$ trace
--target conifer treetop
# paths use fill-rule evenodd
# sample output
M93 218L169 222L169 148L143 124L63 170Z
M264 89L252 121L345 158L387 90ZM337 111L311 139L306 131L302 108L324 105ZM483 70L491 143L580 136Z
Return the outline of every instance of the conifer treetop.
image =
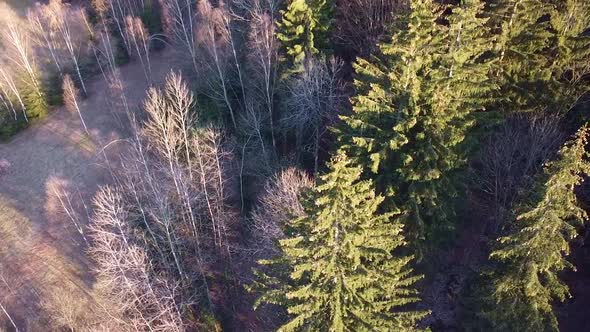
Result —
M282 18L277 24L279 30L277 34L278 39L282 43L285 55L282 62L287 66L287 73L290 74L301 72L307 58L315 56L328 49L328 36L331 24L332 8L332 0L290 0L285 10L280 11Z
M484 110L491 92L497 88L489 77L491 62L483 56L489 51L490 32L486 29L487 18L482 17L483 2L478 0L463 1L460 6L452 6L450 14L445 16L448 24L439 23L444 8L430 0L412 0L409 11L400 16L401 29L393 35L391 41L380 45L380 53L368 60L360 60L355 68L357 74L355 85L358 95L352 98L353 114L344 118L344 125L337 130L344 150L350 155L354 163L363 166L364 176L375 180L378 191L385 194L388 208L401 208L411 212L407 224L417 239L425 239L426 233L436 228L446 229L453 214L450 202L456 192L448 175L465 164L466 136L475 123L474 114Z
M413 275L409 264L412 256L397 256L397 249L407 244L402 234L403 226L395 219L396 213L378 214L378 208L384 198L375 194L370 181L359 181L362 172L360 167L352 166L350 160L343 154L339 154L329 164L329 172L321 177L320 185L303 197L302 203L307 215L293 220L287 228L287 238L279 242L285 255L273 263L288 265L289 287L276 288L259 299L263 302L275 301L282 296L278 302L286 303L291 320L281 327L281 331L325 330L336 331L363 331L384 330L407 331L417 330L417 321L424 317L428 312L405 310L405 305L418 301L417 291L411 287L421 277Z
M588 218L587 214L578 204L574 190L590 172L589 154L584 150L588 140L589 127L586 125L577 132L576 136L561 149L556 160L548 163L528 201L519 208L519 212L513 223L509 227L510 234L499 239L497 249L491 253L491 258L500 264L498 272L494 273L493 298L496 308L487 314L489 319L500 331L507 327L522 331L541 331L545 330L558 331L558 323L552 308L553 300L562 301L571 296L567 286L558 276L563 269L576 269L565 258L569 253L569 242L577 236L577 230Z

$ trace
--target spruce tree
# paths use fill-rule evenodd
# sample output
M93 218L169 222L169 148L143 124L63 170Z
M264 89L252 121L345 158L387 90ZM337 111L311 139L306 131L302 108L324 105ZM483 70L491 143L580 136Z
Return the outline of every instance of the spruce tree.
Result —
M590 172L589 155L585 150L589 129L586 125L579 130L575 138L561 149L556 160L548 164L527 202L522 204L513 223L508 226L508 235L500 238L497 247L491 254L491 259L497 263L492 276L492 287L489 297L491 310L485 312L485 316L497 331L558 331L558 324L551 305L555 301L562 301L570 296L567 285L558 277L562 270L575 267L565 259L569 252L569 242L577 236L577 230L587 219L586 213L578 204L574 190Z
M411 287L420 277L412 275L412 270L408 265L412 257L391 255L405 245L401 224L394 213L380 214L376 212L384 197L375 195L371 181L360 181L361 167L353 167L344 155L340 154L329 164L330 172L321 177L321 183L301 199L306 215L291 221L286 230L287 238L279 242L284 256L263 263L272 267L286 268L287 273L277 279L277 275L263 274L261 286L266 290L258 302L278 303L286 306L291 318L279 331L418 331L416 324L428 312L403 310L404 305L418 301L417 291Z
M449 227L450 223L445 223L453 213L449 200L455 193L450 174L465 164L464 144L466 136L474 124L474 114L482 109L494 87L488 77L490 63L485 56L490 47L486 19L480 17L484 6L480 0L464 0L461 5L452 7L452 13L445 17L449 24L440 24L442 9L433 0L411 0L410 10L399 19L404 24L390 42L380 45L380 53L369 61L359 60L355 68L357 76L355 84L359 96L352 98L353 114L344 118L345 124L337 130L344 149L357 165L361 165L366 176L375 179L377 188L387 196L387 209L399 208L410 211L408 225L416 238L424 237L424 222L430 222L427 232L433 232Z
M287 69L286 70L288 74L300 72L303 70L305 59L318 54L323 50L328 49L328 36L331 24L332 10L332 0L289 0L286 10L281 11L282 16L281 21L277 23L279 30L276 37L281 41L284 52L283 62Z
M579 97L590 90L590 86L587 82L585 77L590 73L590 36L587 32L590 27L590 2L586 0L567 0L555 2L551 15L551 23L555 36L552 51L555 56L552 66L553 77L558 81L554 83L557 87L553 93L555 108L569 110L579 101Z
M19 87L20 93L22 96L23 102L26 109L26 114L28 119L43 118L48 112L47 94L39 73L36 71L32 78L28 75L21 79Z
M520 112L541 111L555 113L570 109L583 91L587 91L587 86L581 85L579 78L587 72L587 64L590 60L590 37L583 35L584 30L590 27L590 6L586 0L567 0L563 1L545 0L501 0L490 3L487 14L490 18L490 27L496 32L495 39L494 57L498 59L494 65L495 78L501 87L490 106L491 109L502 112Z

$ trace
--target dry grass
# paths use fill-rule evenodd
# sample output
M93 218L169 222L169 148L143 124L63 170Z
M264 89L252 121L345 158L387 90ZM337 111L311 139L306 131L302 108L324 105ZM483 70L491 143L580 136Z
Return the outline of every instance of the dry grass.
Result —
M93 278L90 272L90 264L85 255L86 245L77 228L63 210L55 189L62 193L65 188L72 197L72 206L83 227L89 218L86 210L98 186L111 183L110 173L105 161L105 155L110 159L112 167L118 165L114 157L119 154L126 145L117 142L127 137L128 133L122 120L126 116L108 106L110 100L108 83L98 77L88 81L90 97L79 104L91 135L85 135L78 114L68 112L63 108L55 110L42 122L37 123L0 146L0 246L0 275L6 282L0 278L0 302L6 307L21 331L37 331L58 330L62 327L77 330L98 330L98 326L94 325L96 314L101 315L101 308L93 295ZM138 62L121 68L126 101L131 109L139 108L147 87L142 67ZM156 69L153 76L155 82L160 82L171 67L164 53L153 58ZM4 328L12 331L4 314L0 309L0 331Z
M0 270L0 291L2 295L2 300L12 318L20 327L25 326L30 330L43 327L52 315L48 309L65 308L68 303L77 305L87 302L90 298L88 294L89 288L83 281L84 273L80 265L72 261L66 256L60 254L61 249L55 246L52 240L30 222L28 218L16 209L6 196L0 194L0 260L2 268ZM63 301L69 297L77 301ZM79 309L87 306L78 306Z

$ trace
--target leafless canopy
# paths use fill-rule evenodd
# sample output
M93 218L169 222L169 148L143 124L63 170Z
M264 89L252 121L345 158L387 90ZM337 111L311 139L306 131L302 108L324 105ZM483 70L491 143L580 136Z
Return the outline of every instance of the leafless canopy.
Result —
M97 273L107 296L121 302L119 316L138 325L157 330L183 330L182 320L198 305L209 306L209 301L199 302L195 297L195 290L205 298L209 298L208 276L213 270L214 262L227 259L232 255L236 214L233 205L233 180L229 175L234 163L220 129L207 127L195 129L197 119L194 98L179 73L170 73L162 90L154 88L150 89L144 108L148 116L144 123L135 125L136 131L131 143L131 150L122 159L122 171L116 174L117 184L102 190L95 199L96 215L93 221L91 240L91 253L98 263Z
M291 80L288 84L288 95L286 100L288 112L283 115L281 122L283 128L294 130L297 141L297 149L301 152L307 144L313 152L315 168L316 173L319 166L319 152L322 138L327 129L335 120L345 99L344 84L340 77L343 64L342 60L332 59L328 62L321 59L312 58L306 63L304 72ZM312 137L311 141L306 141L304 137Z
M358 56L368 56L375 47L382 36L387 33L389 26L394 23L395 13L401 10L406 5L406 0L338 0L335 30L335 35L339 40L341 44L352 49Z
M258 251L261 256L271 256L277 253L278 249L276 245L278 240L284 237L283 227L291 218L303 216L305 212L299 200L299 196L304 190L312 188L314 184L313 180L305 173L295 168L287 168L279 173L268 181L260 198L257 206L252 215L254 249Z
M491 209L490 213L493 217L493 222L489 226L492 232L496 232L509 215L519 194L519 188L529 188L545 162L553 157L565 139L564 135L559 126L559 121L554 117L542 117L533 114L531 115L520 115L506 120L499 129L498 133L489 138L482 149L475 165L477 176L477 183L487 199L486 203Z

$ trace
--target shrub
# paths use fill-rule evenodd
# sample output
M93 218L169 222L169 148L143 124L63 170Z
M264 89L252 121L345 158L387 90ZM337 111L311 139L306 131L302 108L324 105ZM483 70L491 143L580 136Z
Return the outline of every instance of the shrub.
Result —
M30 122L44 117L47 113L50 106L56 106L62 103L61 97L56 95L61 89L59 81L59 75L51 75L46 81L36 80L39 87L39 91L30 83L20 79L18 87L19 92L26 111L26 120L23 114L21 105L15 98L11 101L16 110L16 120L12 109L6 109L5 105L0 105L0 141L6 140L21 130L27 127Z
M63 94L61 80L62 80L61 75L57 72L53 70L43 82L43 88L45 92L46 96L46 101L49 106L59 106L63 105Z
M117 66L120 66L126 64L130 61L130 56L127 50L121 37L119 36L115 36L115 62Z
M30 86L24 86L21 90L24 105L25 105L27 117L28 117L29 121L36 119L43 118L47 113L48 109L48 105L46 97L47 95L43 90L37 91L34 87Z
M15 121L11 110L7 110L3 108L0 108L0 141L4 141L8 139L13 135L27 126L27 123L20 114Z

